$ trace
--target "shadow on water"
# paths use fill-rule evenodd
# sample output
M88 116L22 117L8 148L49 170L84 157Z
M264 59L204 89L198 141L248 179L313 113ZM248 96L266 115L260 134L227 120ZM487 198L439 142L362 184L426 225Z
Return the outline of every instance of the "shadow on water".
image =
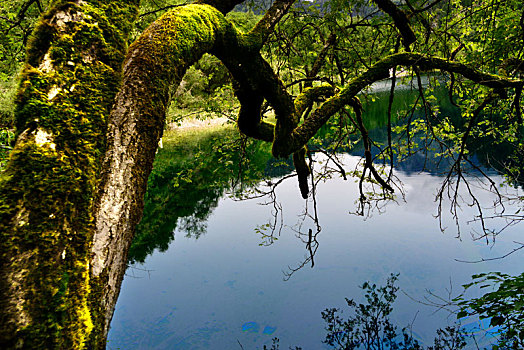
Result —
M196 239L206 232L206 220L224 194L245 191L265 179L280 178L294 171L291 158L283 160L272 158L269 144L242 138L233 126L227 127L194 133L174 132L164 141L165 148L159 150L148 183L144 213L129 253L129 262L141 262L156 249L165 251L174 237L173 232L177 229ZM387 143L388 101L387 81L375 93L362 96L364 111L364 123L374 144L372 151L375 155L380 150L375 146ZM430 147L422 151L414 149L408 156L394 156L394 168L409 175L423 172L438 176L446 176L452 165L451 158L437 157L438 149ZM509 144L495 144L485 139L475 139L470 146L473 151L471 162L490 175L504 172L507 162L511 160L515 150ZM422 118L424 113L419 110L410 111L417 100L417 94L409 86L396 90L392 108L392 125L402 125L408 119ZM447 90L443 86L433 90L433 96L439 103L439 118L447 118L459 127L463 126L460 110L450 102ZM334 125L328 125L319 130L316 143L310 145L310 151L315 152L333 142ZM336 151L360 157L364 156L363 142L358 136L350 135L351 146L339 144ZM420 137L416 142L423 144L424 140ZM394 133L393 138L403 137ZM476 169L468 169L474 173Z
M329 235L322 237L325 251L315 272L290 281L286 286L281 286L274 272L290 262L272 255L270 248L262 252L234 247L233 241L245 241L249 235L243 235L230 227L248 221L257 224L253 209L240 216L234 211L237 203L226 202L228 209L220 210L219 202L225 195L234 196L253 191L258 183L268 183L291 173L293 169L291 160L276 160L270 156L270 145L242 139L232 126L199 133L174 133L167 136L165 147L158 152L153 171L149 179L143 218L138 228L129 256L130 263L143 263L155 250L166 251L177 233L196 239L206 233L208 220L216 209L224 223L215 222L222 237L211 237L211 242L200 241L198 253L189 250L192 240L179 244L184 247L169 257L156 257L157 260L169 259L169 266L188 264L187 275L180 271L174 274L173 280L147 282L147 289L159 288L160 295L154 294L159 300L143 306L145 315L160 308L166 317L135 318L135 311L124 304L121 311L125 324L115 327L113 339L117 345L121 342L135 348L146 348L153 343L158 348L173 348L165 344L177 344L177 348L213 348L215 339L230 339L232 334L241 339L246 349L252 349L275 336L293 339L285 327L308 314L303 309L321 306L320 310L332 304L332 296L337 289L348 288L343 285L345 269L352 269L351 275L358 273L379 282L378 275L363 263L369 255L380 252L373 263L390 272L397 271L409 259L401 276L414 283L407 291L419 296L425 293L417 283L427 285L430 277L436 279L443 271L441 266L425 266L428 257L441 252L430 248L442 243L416 241L413 237L423 233L410 231L420 219L419 213L435 210L419 206L417 198L412 198L412 209L397 209L398 219L374 217L375 222L387 221L377 231L388 232L377 242L373 240L376 232L370 232L366 222L352 223L350 231L352 238L336 234L347 229L338 227L337 216L344 215L328 208L321 218L333 224ZM450 165L433 159L436 151L413 153L409 158L394 158L395 169L414 182L418 181L412 175L421 172L432 175L420 180L432 186L439 182ZM377 92L364 98L365 122L371 137L379 145L387 141L387 92ZM416 98L409 90L398 90L395 98L393 123L401 126L403 112L410 109ZM511 154L479 142L474 162L483 167L493 163L487 151L495 151L495 155L501 162ZM449 101L446 91L437 89L434 94L441 103L439 114L460 124L460 113ZM350 333L341 322L350 318L336 320L335 313L327 313L323 320L337 326L329 332L325 339L346 341ZM352 148L341 146L338 151L349 153L346 158L356 160L364 153L361 139L351 136ZM328 142L337 133L327 125L320 133L320 141L309 148L314 152L330 146ZM213 256L216 250L231 249L231 253L239 258L233 267ZM303 249L282 234L280 244L288 247L285 256L298 256L293 252ZM406 257L402 253L389 251L388 247L400 243L400 247L407 249L414 242L418 244L410 254L419 255ZM289 290L294 284L300 285L300 291L306 296L288 296ZM330 191L343 192L340 187L324 187L325 197L331 197ZM206 295L208 286L212 286L212 294L195 302L193 294ZM147 336L125 333L138 327L144 328ZM401 210L413 211L413 218L401 218ZM399 226L393 239L389 234L391 226ZM268 287L255 287L257 280L263 280ZM255 270L246 269L252 264L265 266ZM359 291L344 289L348 295L358 295ZM469 327L476 322L465 320L462 324ZM355 310L356 304L339 305ZM351 267L344 267L341 262L346 258ZM317 292L325 293L327 302L319 297ZM435 330L438 326L425 324L425 328ZM408 309L404 300L398 310ZM196 314L209 316L203 322ZM237 329L232 330L231 320L237 323ZM281 314L288 306L292 313ZM201 264L190 265L193 258ZM413 118L423 116L414 111ZM453 265L443 262L447 270ZM430 236L437 241L445 238ZM173 294L180 299L175 304ZM396 256L389 261L386 255ZM412 259L421 266L413 266ZM413 339L421 339L413 332ZM307 322L318 324L318 319ZM140 290L140 299L146 293ZM473 273L464 272L466 278ZM218 314L226 314L222 320ZM307 305L299 304L305 300Z

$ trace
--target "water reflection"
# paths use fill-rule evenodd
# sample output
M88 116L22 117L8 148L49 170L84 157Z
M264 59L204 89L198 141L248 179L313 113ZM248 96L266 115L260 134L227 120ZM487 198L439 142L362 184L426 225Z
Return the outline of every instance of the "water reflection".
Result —
M155 167L148 181L148 189L145 199L144 213L129 253L129 262L141 262L156 249L166 251L174 237L173 232L177 229L196 239L206 232L207 226L206 221L220 199L237 179L241 159L239 149L249 157L241 160L250 163L241 165L250 168L242 173L243 184L249 186L252 181L257 181L262 178L270 156L269 150L261 144L244 140L232 128L209 133L188 151L185 140L179 141L160 150L155 159ZM276 165L270 169L280 169Z
M239 159L249 159L251 171L242 173L242 179L247 185L258 182L265 178L270 185L275 182L274 178L281 178L294 171L291 158L284 160L276 160L270 156L269 146L262 143L250 141L241 155L237 146L243 142L236 133L229 130L210 133L200 143L198 156L190 162L184 159L186 151L180 145L162 150L157 156L154 170L148 182L148 190L145 200L145 211L129 254L131 262L143 262L146 256L156 250L165 251L173 238L173 232L177 227L191 236L197 238L206 231L206 220L217 204L220 197L231 188L232 182L237 180ZM385 144L387 137L387 93L385 86L375 86L373 95L363 96L365 117L364 123L375 144ZM432 175L445 176L450 170L453 164L452 159L436 157L437 149L427 149L422 152L413 151L409 157L394 156L393 163L395 168L409 175L415 175L423 171ZM510 159L513 150L507 145L476 141L477 145L472 146L477 151L471 158L471 165L463 170L471 175L479 175L479 171L490 176L495 175L502 170L504 161ZM435 97L439 102L439 114L460 123L460 113L457 107L450 103L447 91L443 88L437 88L434 92ZM405 110L409 110L417 97L410 89L412 85L406 84L396 92L392 110L397 112L397 117ZM352 147L339 146L337 151L363 157L365 152L362 140L352 136ZM310 147L312 152L321 152L333 138L328 127L320 130L319 139L325 144L315 144ZM421 112L413 111L413 118L421 117ZM379 149L375 145L372 149L373 154L379 153ZM497 171L490 167L498 164L502 167ZM354 169L347 168L347 173L351 174ZM396 119L392 122L403 122ZM424 83L428 84L427 77Z
M510 274L520 274L519 256L512 255L504 259L477 264L462 264L456 259L472 261L501 256L512 250L519 237L519 227L508 227L493 246L463 235L461 240L456 239L455 221L451 215L443 216L443 225L450 228L442 234L434 215L438 213L434 198L442 182L441 174L450 168L417 154L407 160L395 159L398 181L403 184L403 191L389 200L386 209L382 201L364 217L349 215L359 204L358 182L350 176L346 180L333 171L331 181L316 183L315 196L305 204L300 197L295 179L291 178L274 187L278 179L290 175L290 162L272 160L266 146L256 143L241 146L242 141L231 134L213 134L199 145L199 152L177 161L185 151L179 148L162 150L158 155L153 173L150 179L144 215L130 253L131 266L124 281L109 335L108 349L236 349L258 349L271 345L273 337L279 337L281 348L300 346L306 349L322 349L326 334L320 313L327 307L344 307L344 297L358 299L362 294L358 287L364 281L383 282L391 272L400 273L399 285L401 289L391 317L400 328L413 323L414 338L427 345L432 343L436 329L454 322L446 312L435 313L435 308L416 303L431 293L443 296L460 291L460 286L473 274L485 271L500 271ZM271 196L240 201L230 194L242 148L249 155L251 172L244 174L245 184L258 183L258 189L272 191ZM357 142L349 153L336 155L349 175L361 161L362 146ZM478 222L469 221L476 215L475 208L463 206L459 222L471 232L481 229ZM378 140L387 136L383 128L384 120L367 118L373 139ZM496 195L477 187L475 194L481 203L494 203ZM319 152L315 156L315 169L324 171L329 160ZM384 116L383 107L371 104L366 107L368 113ZM400 92L396 103L410 105L412 96ZM503 186L504 178L490 171L495 186ZM517 211L521 203L513 202L505 206L508 212ZM509 196L518 196L520 190L505 186ZM474 163L481 167L485 158L480 151ZM452 105L442 107L442 113L454 114ZM474 185L477 180L474 172L466 178ZM499 230L505 223L494 223L492 229ZM464 321L468 328L477 324L472 321ZM232 153L215 151L231 147ZM498 214L487 207L485 214ZM261 192L248 192L254 198ZM292 279L283 280L293 272Z
M443 326L449 321L446 313L433 314L434 309L413 302L408 296L420 299L430 290L444 296L448 287L457 288L473 274L482 271L496 270L514 274L519 273L519 256L512 256L500 261L487 262L481 265L459 263L454 259L477 260L482 257L497 256L509 250L520 232L515 228L509 228L493 247L467 239L458 242L452 234L442 234L435 223L434 189L440 184L441 178L426 173L411 175L399 171L399 177L406 185L406 202L389 206L385 212L366 219L348 215L358 197L355 183L338 178L318 185L317 200L322 233L318 238L321 247L315 257L315 269L305 268L284 283L282 272L302 261L305 247L297 244L294 228L285 226L276 244L261 248L261 237L253 231L257 224L272 220L271 209L259 206L260 200L236 201L229 198L220 198L217 206L207 219L207 236L198 240L184 238L186 232L176 229L174 234L177 239L164 253L150 255L141 267L151 272L134 271L137 278L126 276L112 325L108 348L211 349L232 349L238 347L237 339L248 350L271 344L271 337L281 338L281 347L300 346L307 349L321 349L325 334L319 313L327 307L343 307L344 297L361 295L357 286L364 281L384 281L391 271L400 273L399 285L406 294L400 294L392 316L395 323L402 326L412 322L415 317L414 330L421 341L432 341L435 329ZM287 221L291 226L303 212L303 202L297 194L297 184L292 180L284 183L276 189ZM342 158L347 167L354 166L361 158L347 155ZM252 321L258 325L258 332L250 332L243 329ZM490 200L491 193L479 193L483 200ZM275 330L271 335L263 333L265 326ZM314 222L303 222L304 227L314 228ZM470 209L464 208L465 217L471 214Z

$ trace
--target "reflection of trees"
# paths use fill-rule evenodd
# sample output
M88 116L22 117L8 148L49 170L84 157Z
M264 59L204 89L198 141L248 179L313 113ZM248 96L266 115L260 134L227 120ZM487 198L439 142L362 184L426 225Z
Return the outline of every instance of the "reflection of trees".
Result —
M248 184L252 181L258 181L263 175L265 166L270 155L258 142L247 142L231 129L224 130L208 133L188 150L187 142L166 143L166 147L158 153L153 170L148 181L148 191L146 195L144 213L129 253L129 262L141 262L156 249L164 252L174 238L175 228L185 232L187 236L198 238L206 232L206 221L223 194L237 184L239 169L243 169L240 181ZM244 158L240 155L247 155L249 159Z
M160 184L155 184L153 180L149 180L152 185L148 190L145 201L144 215L141 222L137 228L137 232L129 253L129 260L141 262L157 248L161 251L165 251L174 237L174 230L178 227L190 236L197 238L206 230L205 221L216 205L226 186L201 188L191 183L181 186L175 191L170 180ZM158 175L168 176L169 172Z
M279 178L259 183L257 187L239 194L240 198L264 198L272 210L274 220L255 229L262 235L263 244L272 244L283 226L282 208L276 196L275 189L280 183L295 175L289 175L293 169L291 158L282 161L271 158L262 144L254 143L246 145L244 140L229 132L218 132L210 134L197 145L198 151L183 149L179 146L169 145L158 154L154 169L149 179L144 214L130 251L130 262L141 261L156 248L165 251L173 238L175 229L185 232L189 236L196 238L206 232L206 221L222 195L238 181L239 168L244 181L257 182L264 177ZM355 213L363 216L373 211L381 211L394 197L380 189L378 183L363 177L362 167L355 169L346 169L337 156L340 151L363 157L366 153L363 140L352 135L352 148L348 147L347 140L330 130L328 124L318 135L321 142L310 146L311 153L323 154L326 160L321 164L311 159L310 166L314 174L310 180L311 194L299 223L293 228L298 238L306 245L306 257L297 267L289 267L289 275L304 266L314 263L314 254L318 248L317 236L321 230L316 213L315 192L317 182L335 176L355 176L361 178L361 186L364 196ZM387 176L387 165L377 157L384 152L380 145L386 145L388 137L387 118L389 102L388 91L375 93L365 97L363 125L369 132L369 148L379 169L380 164L385 165L381 170ZM456 185L450 172L456 165L453 158L437 157L437 150L413 148L408 155L396 155L393 160L394 167L409 175L423 171L435 175L443 176L447 186ZM484 166L493 165L486 160L492 159L489 151L494 149L501 165L504 159L511 159L509 152L500 151L505 145L499 145L495 148L486 148L486 142L480 142L475 138L478 147L470 147L478 152L468 157L469 168L463 164L459 167L462 184L469 187L465 174L490 177L494 171L486 171ZM404 122L401 114L412 113L412 119L424 114L412 108L417 99L417 91L402 89L395 92L395 98L391 111L398 116L392 121L400 125ZM433 92L442 103L439 109L439 115L457 121L461 120L458 109L448 102L448 91L442 88ZM504 217L516 222L522 218L511 213L500 213L500 215L487 217L479 216L471 220L484 220ZM390 177L398 195L403 196L403 184L390 173ZM413 144L424 145L423 134L412 138ZM500 203L514 201L513 197L504 197L500 193ZM492 183L485 182L488 190ZM250 167L246 167L246 161L251 162ZM494 233L485 228L485 233ZM342 123L335 118L334 123Z
M392 168L403 171L408 175L423 172L442 177L443 181L436 198L440 218L448 212L455 220L460 235L459 214L462 206L476 207L477 215L470 220L480 222L481 232L476 233L476 238L493 237L501 231L488 228L487 221L502 218L510 222L506 227L523 220L522 216L506 210L506 206L511 206L521 199L515 195L509 195L498 190L492 176L498 174L504 175L509 183L516 185L522 184L522 148L509 139L496 136L504 132L504 117L499 110L491 109L495 95L489 95L470 111L473 120L467 120L453 100L448 89L440 85L441 76L424 77L425 89L432 92L431 97L439 102L437 106L430 106L422 88L409 88L405 85L400 89L395 89L395 79L385 84L393 86L389 92L381 89L363 97L365 116L362 123L348 115L349 123L360 132L349 135L351 147L335 133L341 127L329 129L329 124L319 133L320 151L328 156L334 167L340 169L339 173L344 176L352 171L344 171L334 156L338 152L345 152L366 158L351 174L360 178L361 203L356 213L362 215L374 208L380 208L392 198L383 189L388 189L382 182L381 176L402 194L402 184L395 180ZM481 203L478 199L479 188L493 193L498 198L494 203ZM417 127L416 119L428 121L432 127ZM381 174L376 174L372 169L366 174L371 159ZM334 119L332 126L342 123L340 115L338 120ZM486 215L487 209L494 209L495 215ZM445 132L443 125L449 125L450 133ZM449 202L449 208L442 207Z
M411 119L415 119L424 117L425 112L413 106L419 99L418 92L410 87L396 91L390 108L389 91L380 91L366 97L364 105L364 125L369 131L372 147L372 151L375 157L385 153L383 146L388 144L388 113L392 114L392 125L402 125ZM393 155L393 163L396 169L411 175L423 171L435 175L441 175L449 170L450 166L445 159L436 158L437 150L429 147L423 142L424 135L420 134L410 141L412 147L404 154L397 153ZM457 121L461 120L460 110L449 102L447 96L448 92L443 86L433 90L435 97L439 102L439 116L446 117ZM349 153L353 155L364 156L365 152L364 145L360 137L352 137L355 143ZM393 133L392 138L399 142L405 135Z
M501 190L500 184L495 182L494 175L503 175L509 183L518 186L522 183L522 149L502 138L498 140L495 133L471 128L480 120L493 122L485 124L494 129L493 123L503 123L503 116L496 112L484 111L492 102L492 95L488 95L472 112L472 120L465 122L460 110L451 99L448 89L437 85L431 92L440 105L434 107L416 106L425 99L421 90L402 89L394 92L395 99L391 99L391 92L379 91L363 97L365 118L353 118L342 113L323 127L309 148L311 152L322 153L325 157L324 164L313 171L316 180L339 175L345 179L349 175L360 178L359 185L361 197L355 214L365 216L373 212L382 211L388 203L404 196L403 185L390 169L401 170L408 175L424 172L443 178L435 198L441 229L445 229L442 219L448 215L455 221L457 235L461 234L461 222L478 223L480 229L471 231L472 237L494 243L496 236L509 227L518 223L524 219L520 212L522 197L517 191ZM407 130L401 128L419 118L429 118L434 126L442 127L442 123L449 123L458 137L460 144L446 138L445 134L433 134L429 129ZM346 169L337 158L339 151L362 157L362 161L354 169ZM473 207L477 212L469 218L460 217L463 207ZM395 188L396 197L385 191L382 177ZM306 228L305 233L297 232L309 248L311 241ZM482 191L494 194L493 200L481 202ZM314 261L312 253L298 266L300 268ZM523 244L515 241L516 247L508 255L522 249ZM359 130L358 134L348 132L350 138L339 130ZM408 140L403 151L399 147L403 138ZM375 169L368 167L372 160ZM290 267L290 274L298 270ZM314 190L310 197L314 202ZM501 219L506 223L500 226Z

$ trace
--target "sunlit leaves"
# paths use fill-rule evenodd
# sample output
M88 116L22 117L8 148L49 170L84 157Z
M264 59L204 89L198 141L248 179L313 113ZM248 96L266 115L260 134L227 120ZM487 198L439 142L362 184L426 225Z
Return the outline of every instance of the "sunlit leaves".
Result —
M45 0L38 1L26 0L4 0L0 2L0 41L0 80L4 81L18 70L25 57L25 46L29 39L30 35L39 16L46 8L49 1Z
M456 317L463 317L471 315L477 315L482 319L489 319L491 326L499 327L500 341L493 349L503 349L508 348L515 349L524 347L524 274L512 276L497 272L479 274L472 276L473 281L463 286L467 290L477 286L480 289L492 289L478 298L464 300L463 295L455 299L462 308Z

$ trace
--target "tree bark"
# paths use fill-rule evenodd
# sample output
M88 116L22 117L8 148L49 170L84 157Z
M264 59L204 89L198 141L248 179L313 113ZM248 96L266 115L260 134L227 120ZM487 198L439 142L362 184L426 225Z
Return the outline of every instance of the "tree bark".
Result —
M171 11L154 22L130 48L124 63L124 79L110 116L108 132L108 148L102 169L102 179L100 200L95 211L96 227L92 250L92 267L93 277L102 280L100 284L106 286L100 295L105 312L104 329L107 333L126 266L127 255L136 227L141 217L143 208L143 199L158 143L163 131L166 109L168 105L170 86L179 84L187 68L196 62L204 53L212 51L214 47L229 36L236 36L236 31L219 11L208 5L188 5Z
M332 115L353 101L357 93L370 84L387 76L390 68L398 65L417 66L459 73L472 80L495 89L522 88L524 82L482 73L463 65L414 53L403 53L386 57L337 91L331 86L311 87L293 99L260 53L261 47L276 24L291 7L293 0L277 0L253 31L244 35L237 32L223 15L240 0L213 0L217 8L202 3L179 7L156 20L126 52L126 41L136 14L138 1L116 1L78 0L73 2L55 1L50 12L43 17L30 44L17 101L17 141L7 168L0 178L0 306L0 348L39 348L60 349L103 348L127 263L127 255L136 227L142 215L143 200L158 141L162 134L170 87L179 84L186 70L205 53L213 53L222 60L234 77L237 96L241 104L238 125L249 136L272 142L274 156L283 157L293 154L303 196L307 196L307 177L310 172L305 160L307 142ZM276 126L265 122L261 119L261 108L264 98L273 106L277 120ZM327 97L301 125L300 117L319 96Z
M6 170L1 174L0 187L0 348L78 349L103 343L105 339L97 320L100 316L100 305L95 292L104 288L91 278L91 246L94 229L94 209L101 162L105 146L106 119L120 82L122 62L131 25L137 14L137 1L113 1L80 0L76 1L54 1L49 12L42 17L28 46L26 63L22 73L17 99L17 140Z

